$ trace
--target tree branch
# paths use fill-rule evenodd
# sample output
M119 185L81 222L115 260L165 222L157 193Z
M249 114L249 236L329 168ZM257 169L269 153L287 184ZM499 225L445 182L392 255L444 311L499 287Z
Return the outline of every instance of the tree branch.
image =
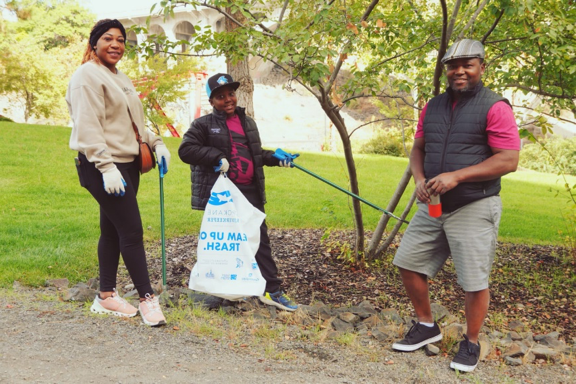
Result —
M487 4L488 0L483 0L479 5L477 9L467 23L460 33L457 39L457 40L461 40L464 36L464 34L476 20L479 14Z
M511 83L506 85L503 87L512 88L516 88L524 90L538 95L567 100L576 100L576 95L555 94L553 93L546 92L539 89L534 89L524 85L515 83Z
M520 105L514 105L513 103L512 107L519 108L521 108L537 112L543 115L545 115L554 118L554 119L562 121L576 125L576 121L572 120L570 120L556 116L546 112L540 111L534 108L524 106Z
M461 5L461 0L457 0L454 5L453 11L450 20L447 30L446 37L446 42L450 41L451 36L453 32L454 25Z
M442 19L443 21L442 26L442 30L440 46L438 52L434 74L433 83L435 96L440 93L440 78L442 74L443 69L443 65L441 60L444 55L446 51L448 42L447 35L447 8L445 0L440 0L441 5L442 9Z
M222 14L231 21L236 24L240 27L244 28L248 28L222 9L216 6L211 5L204 1L199 4L208 8L213 9ZM267 36L272 37L277 37L271 32L267 28L260 23L261 24L257 24L264 30L261 33Z
M432 36L434 35L432 35L428 37L428 38L423 44L415 48L398 54L389 58L385 59L371 67L370 70L372 70L383 64L387 62L405 55L418 50L422 48L431 42L436 40L438 40Z
M351 137L354 132L359 129L367 125L383 121L388 121L392 120L405 121L417 122L417 120L413 119L407 119L399 117L395 117L397 118L385 118L377 119L373 121L359 125L350 132L348 136Z
M326 93L329 94L339 72L343 64L342 55L340 55L336 64L333 72L329 80L326 85ZM368 7L366 9L363 15L360 20L360 22L366 20L369 16L380 0L372 0ZM351 40L349 40L342 48L341 52L350 44Z
M499 14L490 28L481 39L481 42L484 46L486 40L489 36L495 29L501 19L503 15L505 10L503 9L502 9Z
M285 0L283 6L279 15L278 24L276 30L280 29L281 24L283 20L283 17L289 3L289 0Z

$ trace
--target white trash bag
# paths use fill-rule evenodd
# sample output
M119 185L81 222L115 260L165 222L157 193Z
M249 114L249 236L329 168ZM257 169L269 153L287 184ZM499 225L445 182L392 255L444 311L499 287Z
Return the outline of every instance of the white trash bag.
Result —
M224 174L220 174L211 191L211 196L205 209L198 240L197 261L191 272L189 288L198 291L230 300L235 300L250 296L260 296L264 293L266 282L261 273L255 258L256 253L260 244L260 227L266 215L252 205L234 184Z

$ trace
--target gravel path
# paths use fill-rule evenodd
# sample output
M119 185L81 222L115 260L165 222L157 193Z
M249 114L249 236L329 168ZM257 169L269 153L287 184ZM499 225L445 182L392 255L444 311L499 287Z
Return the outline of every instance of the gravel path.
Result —
M261 382L270 383L456 383L464 382L505 383L572 383L576 381L573 369L561 365L510 367L493 362L482 363L473 374L459 375L448 368L449 360L445 357L428 357L421 351L408 354L393 353L388 346L381 346L381 354L377 362L371 362L367 356L350 347L346 348L329 342L315 344L308 341L284 341L277 344L277 349L290 350L291 359L280 361L267 358L263 348L253 343L244 348L232 347L226 342L196 336L185 331L174 331L171 326L153 330L143 325L138 317L127 320L90 314L86 306L75 303L61 303L51 291L20 289L20 291L0 290L0 383L7 383L228 383L232 381L236 384Z

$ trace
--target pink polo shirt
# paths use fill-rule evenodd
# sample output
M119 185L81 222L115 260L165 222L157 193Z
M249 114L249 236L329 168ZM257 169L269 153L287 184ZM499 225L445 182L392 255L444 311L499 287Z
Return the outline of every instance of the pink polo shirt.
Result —
M488 145L493 148L509 150L520 150L520 139L517 126L512 109L505 101L498 101L490 109L487 115L487 126L486 130L488 138ZM424 137L423 127L423 123L428 104L426 104L422 111L417 126L417 128L414 139ZM454 102L453 107L454 108L457 102Z

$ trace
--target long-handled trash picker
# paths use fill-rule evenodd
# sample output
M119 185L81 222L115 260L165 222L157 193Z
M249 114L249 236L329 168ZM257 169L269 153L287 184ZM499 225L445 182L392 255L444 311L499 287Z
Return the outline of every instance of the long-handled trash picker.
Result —
M164 209L164 198L163 181L165 173L166 167L164 158L162 158L162 163L158 166L159 172L160 208L161 226L161 241L162 263L162 273L163 291L166 291L167 286L166 271L166 265L165 242L165 232Z
M386 210L381 208L374 204L351 192L318 175L303 167L291 161L291 165L300 170L318 179L343 192L356 199L382 212L387 215L405 223L409 224L409 222L397 216Z

